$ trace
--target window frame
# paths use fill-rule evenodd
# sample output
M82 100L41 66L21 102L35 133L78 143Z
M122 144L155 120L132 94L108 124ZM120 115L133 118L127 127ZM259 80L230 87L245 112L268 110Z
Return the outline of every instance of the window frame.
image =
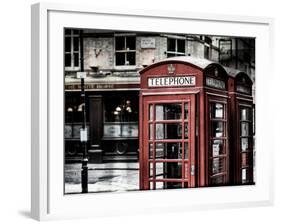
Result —
M114 34L114 67L118 68L131 67L129 68L136 67L137 65L137 57L136 59L137 53L137 47L136 34L132 33L128 33L124 34ZM117 50L116 47L116 38L119 37L124 37L125 46L125 50ZM135 49L133 50L127 50L127 37L135 37ZM134 53L135 55L135 64L133 65L126 65L127 54L129 53ZM124 53L125 55L125 64L123 65L116 65L117 61L116 56L117 58L117 53Z
M209 36L204 36L204 58L207 59L211 59L212 57L212 38L208 37ZM210 43L209 41L210 39Z
M208 127L207 131L208 137L207 136L208 142L208 149L206 153L207 153L208 163L208 186L222 186L228 184L229 180L229 150L228 143L229 139L228 126L228 105L227 101L220 99L215 98L211 98L207 101L208 103ZM212 117L212 105L217 103L223 105L223 116L220 118ZM223 149L222 151L223 153L216 156L213 156L213 150L212 146L214 140L221 140L223 143ZM213 123L216 122L222 122L223 124L223 132L221 137L215 137L211 134L213 134ZM213 171L213 163L214 159L223 159L223 164L224 168L222 171L215 173ZM216 183L214 184L212 180L219 177L223 177L223 182L218 184Z
M168 54L173 54L176 55L171 57L182 56L186 56L186 38L184 37L179 38L175 37L169 37L165 38L167 39L167 48L166 53L167 59L168 57L169 59ZM168 48L168 42L169 38L171 40L175 40L175 51L169 51ZM178 49L178 42L179 40L183 40L184 42L184 54L183 52L179 52Z
M64 43L65 45L66 37L70 37L71 42L70 47L71 45L71 51L67 53L64 46L64 63L65 71L76 71L80 70L81 65L80 60L81 55L80 50L80 34L74 34L74 31L80 31L76 29L71 29L65 28L64 33ZM70 54L71 56L71 65L69 66L65 66L65 60L66 54ZM78 37L78 50L75 51L74 48L74 38L77 37ZM78 66L75 66L74 63L74 54L75 54L78 53ZM66 30L70 30L70 34L66 34Z

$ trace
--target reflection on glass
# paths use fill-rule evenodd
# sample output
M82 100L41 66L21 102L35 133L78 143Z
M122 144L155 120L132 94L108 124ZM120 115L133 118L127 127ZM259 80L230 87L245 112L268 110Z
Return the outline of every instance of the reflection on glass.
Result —
M156 167L156 179L163 179L164 177L164 170L163 163L155 163Z
M156 124L155 133L156 140L157 139L164 139L164 133L165 135L164 130L164 124Z
M188 139L189 135L188 137L188 123L185 123L184 125L185 129L184 138L187 139ZM178 126L178 135L181 136L182 134L182 126L180 126L182 125Z
M250 120L250 108L242 108L241 111L241 120L245 121L246 120Z
M223 172L224 172L224 158L214 158L213 161L212 172L213 174L217 174Z
M160 123L162 124L156 124L155 129L155 135L157 140L166 139L180 139L182 137L180 132L181 128L181 124L173 124L167 123L169 124L164 124Z
M249 136L249 123L243 122L241 122L241 136Z
M153 163L150 162L149 165L149 176L150 178L153 177L153 172L154 166L153 168Z
M223 122L221 121L213 121L212 129L213 137L222 137L223 135Z
M242 169L241 172L242 179L242 183L246 183L247 181L247 169Z
M249 165L249 157L248 153L242 153L242 166L246 166Z
M248 138L241 138L241 149L242 151L246 151L248 148L248 143L249 145L248 140Z
M149 105L149 120L153 120L153 105Z
M188 105L186 102L184 105L184 119L188 120L189 119L188 114L189 116Z
M155 159L182 159L182 144L181 142L178 142L174 143L155 143ZM185 142L184 145L184 159L188 159L188 142ZM149 147L150 149L150 159L154 158L153 157L153 144L151 143Z
M184 143L184 159L188 159L188 151L189 153L188 143L186 143L188 142Z
M212 155L213 157L217 156L221 154L223 154L223 140L213 140L212 149Z
M153 124L149 124L149 139L152 140L153 138Z
M153 143L150 143L149 146L149 158L153 158Z
M174 120L181 119L181 114L182 116L181 109L181 104L159 104L155 106L156 114L156 120Z
M155 162L155 178L158 179L181 179L182 177L182 164L178 162L164 162L166 163L161 162L157 162L156 164ZM150 173L149 171L150 177L153 177L153 171L154 167L152 161L149 165L149 167Z
M155 153L156 159L181 159L182 148L181 145L183 145L179 142L177 143L156 143L155 149L156 151Z
M155 185L156 189L164 189L164 183L162 182L157 182L155 183L156 187ZM150 189L153 189L153 182L150 182Z
M223 108L224 110L223 104L219 103L212 103L211 106L211 110L212 116L210 117L215 118L223 118Z

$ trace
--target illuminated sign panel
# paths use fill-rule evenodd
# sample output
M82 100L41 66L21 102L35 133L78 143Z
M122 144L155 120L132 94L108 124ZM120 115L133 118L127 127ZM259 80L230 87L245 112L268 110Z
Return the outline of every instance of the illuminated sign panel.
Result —
M161 77L154 77L148 78L148 87L174 87L191 86L195 86L196 84L196 80L195 76L185 75L181 75L183 76L179 76Z
M212 87L220 89L224 89L226 88L225 83L224 81L208 77L206 77L206 85Z

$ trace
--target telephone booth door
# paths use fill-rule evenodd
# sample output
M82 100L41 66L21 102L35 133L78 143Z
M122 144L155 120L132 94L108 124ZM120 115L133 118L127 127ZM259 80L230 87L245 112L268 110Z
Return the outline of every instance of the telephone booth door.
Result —
M143 133L142 162L141 189L159 189L182 188L195 187L195 140L195 95L158 95L156 96L145 96L143 99Z

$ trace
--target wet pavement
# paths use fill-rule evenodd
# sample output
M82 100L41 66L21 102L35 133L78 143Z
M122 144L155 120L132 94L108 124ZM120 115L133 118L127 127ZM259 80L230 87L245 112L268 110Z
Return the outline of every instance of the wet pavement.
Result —
M139 164L136 162L110 162L112 163L92 164L88 164L88 192L119 192L131 190L139 190ZM65 193L81 193L81 163L72 163L70 164L65 164Z

